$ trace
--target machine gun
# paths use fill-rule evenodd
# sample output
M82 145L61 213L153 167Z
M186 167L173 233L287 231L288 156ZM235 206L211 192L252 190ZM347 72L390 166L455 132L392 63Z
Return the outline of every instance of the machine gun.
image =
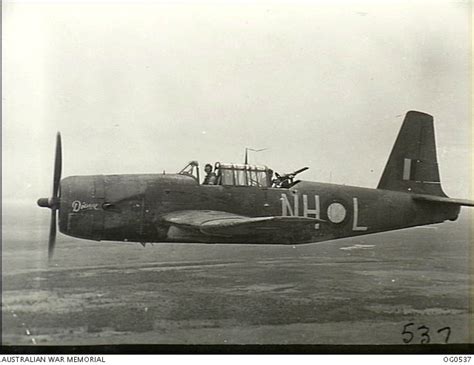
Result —
M276 172L275 173L276 178L272 180L272 187L283 188L289 188L300 181L301 180L294 181L294 177L298 174L307 170L310 167L304 167L291 173L289 173L281 175Z

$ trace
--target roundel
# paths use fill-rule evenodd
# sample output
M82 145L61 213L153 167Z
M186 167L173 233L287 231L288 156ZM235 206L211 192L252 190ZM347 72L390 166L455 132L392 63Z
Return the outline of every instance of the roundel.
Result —
M327 214L329 219L332 223L339 223L343 222L346 216L346 208L340 203L335 202L329 205L327 210Z

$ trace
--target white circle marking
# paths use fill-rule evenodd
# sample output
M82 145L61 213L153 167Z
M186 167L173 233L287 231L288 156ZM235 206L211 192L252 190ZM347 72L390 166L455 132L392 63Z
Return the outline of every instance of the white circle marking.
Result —
M345 220L346 214L346 208L341 204L336 202L329 205L327 210L327 214L330 221L334 223L340 223Z

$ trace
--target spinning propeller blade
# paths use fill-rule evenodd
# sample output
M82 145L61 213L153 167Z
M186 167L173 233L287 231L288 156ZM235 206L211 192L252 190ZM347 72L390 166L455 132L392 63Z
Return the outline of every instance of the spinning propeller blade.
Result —
M51 213L51 217L50 228L48 244L48 259L51 260L53 256L54 252L55 245L56 239L56 210L52 210Z
M45 207L51 209L51 218L49 235L48 246L48 257L50 261L53 256L55 246L57 229L57 211L60 207L60 184L62 168L62 151L61 136L59 132L57 134L54 166L53 183L53 189L51 198L42 198L38 199L37 204L41 207Z
M59 132L57 133L56 144L55 162L54 166L53 187L53 197L58 197L58 192L60 183L62 168L62 149L61 136Z

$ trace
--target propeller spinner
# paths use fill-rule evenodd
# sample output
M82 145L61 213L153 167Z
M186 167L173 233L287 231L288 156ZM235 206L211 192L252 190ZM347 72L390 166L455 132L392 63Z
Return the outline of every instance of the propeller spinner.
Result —
M51 210L51 219L49 235L48 252L48 256L50 260L53 256L55 246L57 226L56 222L57 218L56 212L59 208L60 204L60 184L62 165L62 155L61 136L58 131L56 141L56 146L54 167L53 184L53 192L52 197L48 198L40 198L37 202L38 206L52 209Z

